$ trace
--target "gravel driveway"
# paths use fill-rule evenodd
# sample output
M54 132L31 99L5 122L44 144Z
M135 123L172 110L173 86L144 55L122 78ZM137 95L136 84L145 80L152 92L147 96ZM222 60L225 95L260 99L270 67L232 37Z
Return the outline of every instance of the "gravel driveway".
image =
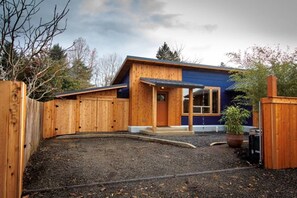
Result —
M215 137L214 133L192 136L193 139L197 138L206 144L195 145L200 147L196 149L192 149L122 138L98 138L76 139L52 139L42 142L38 150L31 158L24 174L24 190L32 190L29 197L196 197L220 197L224 196L247 197L251 195L263 197L279 196L296 197L297 191L295 186L297 182L297 169L282 171L272 171L256 168L241 170L234 170L218 172L209 171L249 166L246 162L238 158L232 149L225 145L210 147L207 142L225 137L219 134ZM198 173L202 173L193 176L169 177L139 181L114 183L103 185L97 183L170 175L181 175L187 173ZM75 185L86 185L85 187L33 192L36 189L64 187ZM191 137L171 137L175 140L185 138Z

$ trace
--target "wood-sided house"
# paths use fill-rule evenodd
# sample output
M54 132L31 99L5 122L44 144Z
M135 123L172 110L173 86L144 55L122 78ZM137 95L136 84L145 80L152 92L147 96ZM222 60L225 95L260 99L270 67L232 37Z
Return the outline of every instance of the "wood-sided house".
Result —
M219 120L221 116L221 112L226 106L230 105L231 101L235 94L232 88L234 83L229 80L230 71L235 69L234 68L185 63L130 56L128 56L117 73L113 81L111 86L63 93L57 95L58 101L71 100L76 111L75 113L76 117L71 119L73 123L68 133L77 132L106 131L110 131L127 130L131 132L139 132L143 130L150 133L156 133L166 130L173 130L185 133L195 131L222 131L223 127ZM125 102L125 106L113 105L121 100ZM121 126L116 126L117 121L121 119Z

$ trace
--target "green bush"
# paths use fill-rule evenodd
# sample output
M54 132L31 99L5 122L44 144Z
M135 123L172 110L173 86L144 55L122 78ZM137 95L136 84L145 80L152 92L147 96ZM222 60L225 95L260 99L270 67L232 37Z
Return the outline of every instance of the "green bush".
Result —
M238 135L243 134L243 126L242 126L246 121L247 117L248 119L250 115L250 112L247 110L238 106L228 106L222 113L222 117L220 120L220 122L225 122L225 126L228 134L234 134Z

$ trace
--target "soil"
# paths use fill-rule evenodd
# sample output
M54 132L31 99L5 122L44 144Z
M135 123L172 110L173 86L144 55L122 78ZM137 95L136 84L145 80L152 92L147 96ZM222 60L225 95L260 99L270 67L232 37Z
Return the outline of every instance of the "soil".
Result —
M29 194L29 197L153 197L259 197L297 197L297 169L274 171L250 166L247 161L239 157L246 150L238 150L230 148L226 145L222 145L210 147L209 143L213 141L224 141L224 135L213 133L201 134L190 137L163 137L174 140L191 140L200 148L194 149L184 148L156 143L134 140L126 138L93 138L71 139L50 139L42 142L37 152L32 155L25 171L23 185L25 195ZM100 184L105 182L161 176L178 175L175 177L167 177L129 182L110 183ZM215 170L230 169L240 167L252 167L248 169L239 169L217 172L210 172ZM74 186L74 185L87 185L83 187L54 189L58 187ZM197 173L192 176L177 176L185 173ZM54 190L40 191L36 190L45 188ZM248 148L246 143L243 148Z

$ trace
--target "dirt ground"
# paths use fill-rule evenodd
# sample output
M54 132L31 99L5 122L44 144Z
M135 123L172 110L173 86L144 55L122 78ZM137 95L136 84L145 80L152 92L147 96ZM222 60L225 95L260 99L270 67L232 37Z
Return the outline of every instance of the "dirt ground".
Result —
M122 138L89 138L85 139L52 139L42 142L38 150L31 158L25 172L24 179L24 195L29 194L29 197L225 197L297 197L297 169L272 171L252 167L244 160L238 158L235 150L225 145L211 147L206 144L196 149L192 149ZM141 180L126 182L115 182L121 180L127 180L160 176L171 176L176 174L176 177L167 177L145 180ZM197 136L192 138L206 139L201 142L213 141L213 134ZM248 169L215 172L210 171L237 168L240 167L251 167ZM182 176L188 173L196 173L192 176ZM37 191L45 188L54 190ZM67 187L69 188L57 189L60 187ZM80 187L72 185L85 185ZM218 140L223 137L217 136Z

